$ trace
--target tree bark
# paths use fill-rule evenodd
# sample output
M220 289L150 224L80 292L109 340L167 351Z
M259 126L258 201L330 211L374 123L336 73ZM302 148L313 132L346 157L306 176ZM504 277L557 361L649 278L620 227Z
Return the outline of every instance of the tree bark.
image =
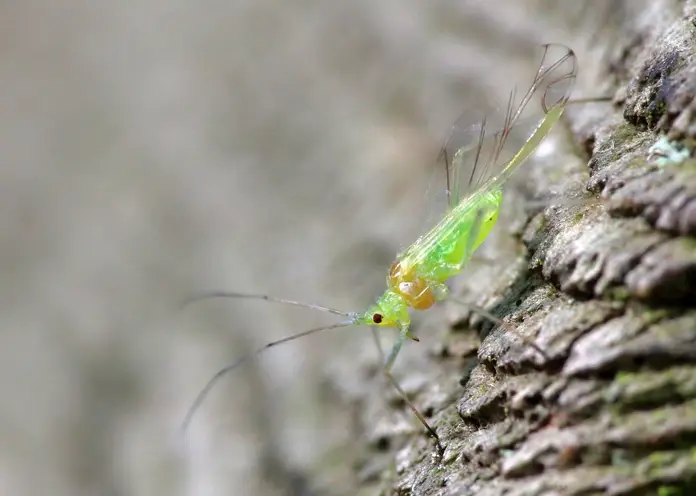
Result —
M405 407L394 400L388 407L378 392L360 402L360 426L370 443L357 468L364 493L435 495L648 494L696 494L696 240L696 160L661 165L649 150L662 132L691 146L696 133L692 118L696 81L696 3L690 2L653 2L630 13L626 2L617 3L597 29L596 46L614 41L597 62L606 87L616 91L614 104L569 107L565 121L571 132L551 138L555 153L528 166L533 193L560 192L561 198L596 198L583 204L566 202L529 216L518 237L526 249L525 255L511 254L471 269L458 293L462 299L485 306L545 350L546 359L513 335L476 317L470 319L454 307L444 307L440 316L448 321L441 342L427 358L399 375L417 405L426 412L446 447L443 458L438 457L432 441L406 417ZM580 85L579 96L589 96L598 89Z

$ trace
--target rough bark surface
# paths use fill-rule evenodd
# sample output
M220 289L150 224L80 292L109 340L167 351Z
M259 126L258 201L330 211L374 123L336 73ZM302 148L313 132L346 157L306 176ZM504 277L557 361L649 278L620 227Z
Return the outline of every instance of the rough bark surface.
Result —
M336 0L141 0L137 2L26 0L1 4L0 179L0 495L327 496L365 494L467 494L688 493L692 468L693 397L694 165L661 167L646 153L662 132L694 148L694 0ZM393 373L437 429L447 447L442 460L409 411L382 381L367 328L324 333L272 349L224 379L201 407L183 443L179 429L187 409L206 380L222 366L265 343L336 320L330 315L254 301L211 301L177 312L180 302L200 290L248 291L358 311L380 294L393 256L440 215L433 161L450 124L465 110L487 112L503 107L514 84L522 85L536 46L548 42L562 43L575 50L580 65L575 97L615 93L615 103L570 106L539 157L510 179L533 197L577 198L578 202L526 213L507 205L493 233L452 289L462 300L486 307L543 347L550 358L544 361L519 339L449 303L426 312L413 328L422 341L405 345Z
M487 296L478 300L546 351L546 359L515 337L476 318L452 314L441 344L424 364L401 375L414 400L428 415L447 448L439 458L432 442L403 415L403 405L377 406L378 396L363 400L361 421L372 444L358 465L365 495L381 489L386 494L449 495L479 495L696 494L696 239L696 162L690 159L678 165L659 166L648 151L662 133L691 145L696 134L693 118L696 87L696 5L692 2L664 2L639 15L634 36L626 36L603 63L607 80L612 80L616 93L613 108L571 109L567 121L572 132L566 138L567 154L555 154L532 172L537 195L553 189L569 196L599 198L583 205L555 205L531 217L519 235L527 254L511 259L513 269L495 280L478 279L478 295L485 284ZM473 293L463 290L462 298L471 301Z

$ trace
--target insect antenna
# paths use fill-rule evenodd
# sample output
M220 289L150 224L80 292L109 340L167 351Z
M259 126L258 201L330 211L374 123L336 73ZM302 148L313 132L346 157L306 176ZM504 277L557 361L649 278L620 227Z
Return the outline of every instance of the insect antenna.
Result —
M354 325L354 321L350 320L331 325L314 328L270 342L264 345L256 350L241 357L220 369L210 378L206 384L200 391L186 414L181 426L181 432L184 436L193 417L193 416L204 401L208 394L221 378L234 370L246 361L259 355L268 349L281 344L323 331L328 330L347 327Z
M179 307L182 308L205 299L220 298L255 299L312 309L346 317L350 319L335 324L318 327L307 330L269 342L254 351L242 356L235 361L219 369L208 381L198 394L187 412L181 427L181 435L185 435L194 415L202 404L209 393L221 378L230 373L245 362L259 355L268 349L306 336L328 330L347 327L355 325L358 313L345 312L325 306L300 302L261 294L254 294L223 291L211 291L197 294L185 299Z
M195 294L182 301L180 308L184 308L191 304L204 300L218 298L243 299L254 299L295 306L317 310L346 317L354 318L356 314L352 312L346 312L321 305L315 304L305 303L293 300L275 297L263 294L256 294L225 291L208 291Z

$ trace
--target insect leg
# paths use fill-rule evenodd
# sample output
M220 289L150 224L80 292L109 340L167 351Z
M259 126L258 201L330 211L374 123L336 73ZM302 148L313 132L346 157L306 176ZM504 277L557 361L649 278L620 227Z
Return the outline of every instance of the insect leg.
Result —
M407 405L437 443L438 451L442 453L444 449L436 432L428 423L425 418L410 400L405 392L391 374L391 369L400 350L403 344L409 335L409 327L402 327L398 338L391 350L384 364L383 373L387 379L396 390Z
M548 356L538 345L528 338L524 336L513 326L505 322L484 309L475 305L470 304L455 298L449 297L453 301L468 308L473 312L478 314L482 317L487 319L519 337L528 345L537 351L544 359L548 361ZM464 259L468 261L476 249L481 228L483 221L484 213L483 209L477 209L465 250L466 257Z
M505 322L483 308L469 303L457 298L449 297L450 300L469 309L471 312L475 313L519 337L522 341L540 354L546 361L550 360L549 356L533 341L529 338L523 335L513 326Z
M384 352L379 338L377 328L373 327L370 327L374 342L379 354L380 361L384 364L385 358Z

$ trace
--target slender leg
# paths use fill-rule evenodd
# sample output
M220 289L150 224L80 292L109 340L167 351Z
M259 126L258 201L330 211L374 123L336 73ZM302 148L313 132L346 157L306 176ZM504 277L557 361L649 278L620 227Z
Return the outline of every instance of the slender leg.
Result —
M500 319L481 307L471 304L450 296L449 299L465 307L496 324L499 325L508 331L516 335L527 344L538 352L547 362L549 358L538 345L528 338L524 336L513 326ZM478 209L465 250L467 261L472 255L477 247L475 243L478 236L482 218L482 211Z
M549 361L549 356L535 343L527 337L522 335L515 327L505 322L481 307L471 304L456 298L450 297L449 299L454 302L465 307L484 318L487 319L519 337L523 342L531 347L536 351L547 361Z
M385 357L383 349L377 332L377 328L371 326L370 328L373 338L374 342L379 354L380 361L384 364Z
M387 379L400 395L403 400L413 413L423 425L431 436L435 439L439 452L442 453L444 449L436 432L428 423L421 413L409 399L405 392L391 374L391 369L400 350L408 335L408 327L403 327L396 342L393 346L385 362L383 372Z
M550 360L548 356L538 345L528 338L524 336L513 326L505 322L484 309L480 307L450 296L446 287L438 287L439 301L446 298L468 308L473 312L476 313L516 335L528 345L534 349L547 361ZM464 260L468 261L471 257L476 249L483 217L483 212L480 208L477 213L468 238L466 241ZM451 271L461 271L462 265L450 267Z

